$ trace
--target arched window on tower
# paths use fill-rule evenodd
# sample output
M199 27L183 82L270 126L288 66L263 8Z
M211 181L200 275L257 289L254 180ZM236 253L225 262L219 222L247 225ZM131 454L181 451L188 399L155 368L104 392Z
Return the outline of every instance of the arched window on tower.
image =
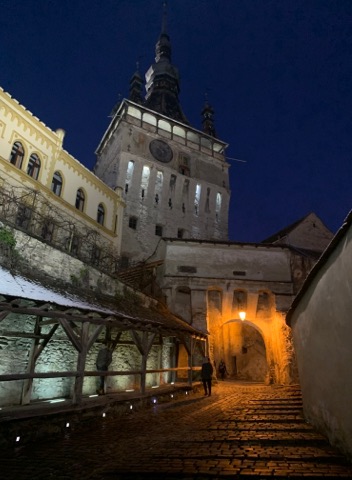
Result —
M97 213L97 221L100 225L104 225L105 215L105 209L103 204L101 202L98 206Z
M52 179L51 190L52 192L58 196L62 195L61 194L62 189L63 181L61 174L59 172L55 172Z
M211 190L208 186L207 189L207 194L206 198L205 211L206 213L210 213L210 194Z
M21 169L23 161L24 155L24 150L23 146L20 142L16 141L13 145L10 156L10 163L17 167L17 168Z
M194 202L194 212L197 216L199 213L199 207L201 192L201 185L197 183L196 188Z
M156 176L155 189L154 203L155 205L156 206L160 204L162 200L163 178L163 173L160 171L158 171Z
M216 216L216 220L220 221L220 215L222 203L222 194L218 192L216 196L216 205L215 210Z
M143 199L147 196L147 192L149 183L150 171L150 167L146 166L143 166L142 176L141 187L141 198Z
M38 179L41 163L39 157L35 154L31 154L31 155L28 162L27 170L27 174L36 180Z
M75 206L77 209L83 212L84 211L85 199L85 195L82 189L78 189L77 192Z
M134 169L134 161L130 161L129 160L126 174L125 189L125 193L127 194L129 190L132 180Z

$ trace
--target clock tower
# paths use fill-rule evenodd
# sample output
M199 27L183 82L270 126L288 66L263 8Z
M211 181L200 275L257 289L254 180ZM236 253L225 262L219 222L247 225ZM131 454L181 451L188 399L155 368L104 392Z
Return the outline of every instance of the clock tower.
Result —
M166 13L164 9L161 33L156 45L155 60L145 75L145 92L143 96L143 80L138 70L131 78L129 99L125 99L114 109L113 118L97 149L97 160L94 173L113 189L120 187L124 193L125 206L121 250L121 254L126 263L145 261L152 255L162 237L172 238L223 241L228 240L228 212L230 193L229 189L228 166L225 157L226 143L216 138L212 110L207 102L203 109L203 131L190 126L179 102L180 84L178 70L171 62L171 42L166 30Z

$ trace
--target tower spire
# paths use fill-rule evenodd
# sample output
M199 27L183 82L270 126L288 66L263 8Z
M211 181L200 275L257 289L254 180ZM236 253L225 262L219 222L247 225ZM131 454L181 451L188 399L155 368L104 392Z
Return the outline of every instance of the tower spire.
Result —
M180 82L178 70L171 62L171 45L170 38L167 32L167 19L166 2L164 2L162 19L161 32L155 47L155 63L152 64L145 75L146 83L146 87L145 106L150 109L187 124L189 123L184 114L181 107L178 96L180 91Z
M202 121L203 127L203 131L207 134L211 136L216 137L216 134L214 122L214 111L208 101L208 94L206 91L205 96L205 103L202 111L201 114L203 118Z

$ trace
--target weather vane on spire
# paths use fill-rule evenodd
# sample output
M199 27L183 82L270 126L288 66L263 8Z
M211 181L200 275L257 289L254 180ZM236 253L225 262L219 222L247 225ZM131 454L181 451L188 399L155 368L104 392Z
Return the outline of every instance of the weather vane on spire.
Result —
M162 33L165 33L166 35L167 29L167 3L165 0L163 3L163 9L162 26Z

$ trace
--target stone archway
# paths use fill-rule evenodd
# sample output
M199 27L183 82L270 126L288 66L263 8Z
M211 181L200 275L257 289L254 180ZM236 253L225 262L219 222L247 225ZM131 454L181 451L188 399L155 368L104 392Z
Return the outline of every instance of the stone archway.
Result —
M267 376L269 369L266 356L266 347L262 336L259 330L254 326L248 322L243 322L235 320L224 323L221 328L222 332L222 345L220 357L218 361L222 359L225 361L230 378L252 381L264 382Z

